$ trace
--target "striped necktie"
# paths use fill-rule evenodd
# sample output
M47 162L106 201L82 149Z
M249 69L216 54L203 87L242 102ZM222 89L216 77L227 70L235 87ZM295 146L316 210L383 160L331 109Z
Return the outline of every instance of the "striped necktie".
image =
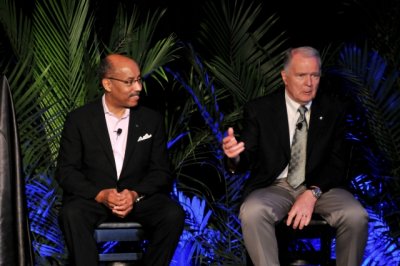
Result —
M287 179L289 184L294 188L296 188L304 182L305 178L306 153L307 145L307 135L308 131L307 122L305 116L306 111L307 113L307 108L304 106L300 106L298 110L301 113L297 121L296 126L295 132L291 148L291 158L289 163L289 167Z

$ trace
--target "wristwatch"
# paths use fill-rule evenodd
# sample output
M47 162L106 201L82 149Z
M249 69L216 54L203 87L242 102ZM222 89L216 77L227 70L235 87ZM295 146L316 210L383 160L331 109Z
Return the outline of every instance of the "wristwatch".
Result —
M310 189L313 195L316 199L319 199L321 197L322 193L321 189L319 187L313 186L315 187L311 187L311 189Z

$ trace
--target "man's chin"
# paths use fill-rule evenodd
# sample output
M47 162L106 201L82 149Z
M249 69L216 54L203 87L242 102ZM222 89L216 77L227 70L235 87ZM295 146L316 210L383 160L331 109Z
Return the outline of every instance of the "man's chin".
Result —
M139 102L137 101L133 102L131 102L127 104L126 104L125 108L132 108L138 106Z
M303 99L301 99L303 103L304 102L307 103L311 101L315 98L315 94L310 94L312 93L308 94L304 95L305 96L301 98Z
M139 102L139 98L140 100L139 96L133 96L132 98L131 96L128 102L128 105L131 107L137 106Z

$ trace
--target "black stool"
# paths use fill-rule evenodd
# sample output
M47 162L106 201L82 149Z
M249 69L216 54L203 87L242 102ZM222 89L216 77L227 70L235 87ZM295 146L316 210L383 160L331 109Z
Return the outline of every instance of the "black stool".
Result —
M143 251L144 231L141 224L136 222L114 221L107 221L100 224L95 230L95 238L99 246L103 242L116 241L122 243L129 242L130 247L128 252L114 251L115 252L99 253L99 262L125 262L140 261L143 255Z
M279 252L279 258L282 265L335 265L335 261L331 259L331 245L335 235L335 229L328 224L319 214L313 214L310 224L301 230L286 226L286 218L276 226L276 234L278 242ZM301 239L319 239L320 243L320 249L317 250L313 247L307 246L298 241Z

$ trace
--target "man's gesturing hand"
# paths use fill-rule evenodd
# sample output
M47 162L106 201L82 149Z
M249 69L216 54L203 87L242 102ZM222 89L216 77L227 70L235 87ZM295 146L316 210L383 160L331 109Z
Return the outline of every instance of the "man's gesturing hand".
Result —
M239 158L239 154L244 151L245 147L243 142L238 142L235 137L233 128L230 127L227 132L227 136L223 139L222 143L222 147L224 152L227 157L233 159L238 160Z

